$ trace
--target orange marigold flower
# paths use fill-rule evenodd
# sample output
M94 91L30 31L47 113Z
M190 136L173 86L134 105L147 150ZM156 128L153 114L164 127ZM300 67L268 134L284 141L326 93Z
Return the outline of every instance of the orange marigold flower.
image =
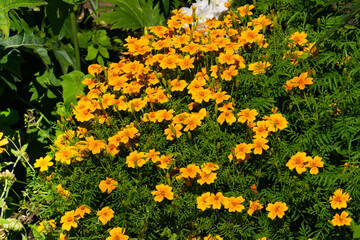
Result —
M164 198L167 198L169 200L173 200L174 196L174 193L172 191L172 187L171 187L168 185L161 184L156 186L157 191L152 191L151 194L155 196L154 200L158 202L162 202Z
M159 156L160 152L155 150L156 149L152 149L147 153L145 153L146 158L146 162L147 161L151 160L154 164L155 163L159 160Z
M97 212L97 216L99 216L99 219L102 223L104 225L114 217L114 212L111 208L107 207L102 208L100 211Z
M251 110L247 108L248 109L244 109L240 111L241 112L236 115L239 116L238 121L238 122L245 123L246 121L251 122L255 121L256 117L258 114L257 110L255 109L251 109Z
M99 187L102 192L105 193L103 192L107 191L109 195L113 190L117 188L118 182L116 181L111 178L106 177L106 180L104 180L100 181Z
M230 99L231 96L226 94L228 93L224 91L220 92L222 91L219 91L213 94L212 95L212 99L216 101L217 104L222 103L222 102L227 100Z
M337 209L346 208L347 206L347 202L351 200L351 199L348 193L344 192L344 194L342 189L337 189L334 193L334 195L330 197L329 201L330 199L331 206L333 209Z
M289 210L288 209L288 206L287 208L286 203L280 202L275 202L274 204L270 203L268 205L266 209L268 212L269 210L268 217L272 219L272 220L276 218L275 217L283 218L284 214L285 216L285 211Z
M78 218L83 218L85 214L90 214L91 212L91 211L87 206L83 205L82 205L76 209L75 212L75 217Z
M178 65L180 66L181 70L184 70L194 68L193 61L194 63L195 58L190 58L190 55L186 55L184 58L179 60Z
M199 172L200 174L201 172L199 166L198 166L195 164L191 164L184 168L180 168L180 175L176 177L177 179L180 178L186 178L190 177L191 178L195 178Z
M301 174L306 171L305 165L308 163L311 158L311 157L308 156L307 157L305 152L298 152L290 158L290 159L286 164L287 167L291 170L295 168L298 174Z
M350 219L349 217L348 219L349 213L345 211L342 211L342 213L340 215L336 213L332 220L331 221L332 225L335 226L341 226L345 225L350 226L350 225L352 221L351 217Z
M127 164L129 168L141 167L147 162L146 157L144 152L140 152L138 153L136 149L135 151L131 152L126 158L126 164Z
M103 67L101 65L97 64L93 64L89 66L88 67L88 73L95 76L95 75L99 74L103 71Z
M62 229L68 231L70 231L71 227L77 228L78 224L75 220L75 211L73 210L65 213L65 215L61 217L60 223L62 223Z
M232 125L235 121L236 123L236 118L232 112L233 111L226 110L228 111L223 111L219 116L217 119L217 121L221 126L225 121L230 125Z
M42 233L46 232L51 229L55 229L56 227L56 221L53 219L49 219L51 220L46 221L48 220L42 220L44 221L40 222L39 226L37 226L37 228L38 232Z
M118 227L114 228L113 228L109 230L110 237L107 237L106 240L128 240L129 238L129 236L125 235L125 229Z
M168 140L172 141L175 137L178 138L182 135L182 132L180 130L184 127L180 124L176 124L174 125L169 125L169 128L167 128L164 130L164 134L167 135L166 138Z
M266 73L266 72L271 65L269 62L264 61L261 61L257 62L249 64L248 70L251 71L253 71L253 75L261 74L262 73Z
M259 137L266 138L269 134L269 132L267 126L267 121L257 121L256 124L257 125L252 128L252 129L255 133L255 136L253 137Z
M228 200L224 202L224 207L226 210L227 208L229 212L241 212L241 211L246 208L240 203L242 203L246 200L241 196L237 197L231 197L226 199Z
M63 197L68 197L70 196L70 192L67 190L63 189L62 185L60 184L56 186L56 189L59 194L65 196Z
M293 86L294 87L299 87L299 89L303 90L305 87L305 85L309 85L313 84L313 78L308 77L308 72L304 72L306 73L299 74L301 75L297 77L297 76L292 79L291 78L291 82Z
M184 89L187 85L187 84L185 80L180 80L174 79L176 80L172 80L170 84L171 84L171 89L172 93L174 91L183 91Z
M234 69L237 67L234 65L232 65L221 74L221 78L227 81L231 81L233 76L236 76L238 74L238 70Z
M201 104L203 101L208 102L212 97L212 92L208 89L200 88L198 89L192 93L192 97L190 98L194 99L194 101Z
M46 171L49 169L47 168L53 165L53 162L51 162L52 158L48 155L43 158L43 157L38 158L40 159L36 159L36 161L34 165L35 168L40 168L40 170L41 172Z
M253 213L257 210L259 210L263 208L263 204L260 204L258 200L254 201L251 201L250 199L250 204L249 208L247 212L251 217Z
M252 15L254 14L250 11L256 7L253 5L245 4L247 5L241 6L243 7L238 7L237 10L238 10L241 17L245 17L247 15L249 16Z
M225 63L229 65L231 65L235 63L234 54L233 50L228 50L224 53L220 53L219 57L218 57L220 65L221 64L225 64Z
M207 193L203 193L201 196L197 197L197 208L203 210L201 211L205 211L206 209L211 207L211 204L209 203L209 199L211 195L210 192L205 192Z
M59 239L57 240L70 240L68 239L66 234L60 233Z
M269 149L269 146L265 144L269 141L267 139L260 137L256 137L258 138L254 138L253 141L254 154L258 154L261 155L262 153L263 148L265 150Z
M268 131L276 132L276 131L280 129L281 130L285 129L288 125L288 123L285 117L281 116L283 115L279 113L275 113L270 115L268 120L267 121Z
M299 46L303 46L307 41L306 36L307 38L307 34L304 32L298 33L300 32L296 32L292 34L291 35L289 39L290 40L291 40L290 46L299 45Z
M206 237L204 237L204 240L222 240L224 239L219 236L220 235L213 236L210 234Z
M211 194L210 198L209 196L208 203L213 206L211 207L214 209L219 209L221 208L221 204L225 204L223 203L227 200L225 196L220 192L219 191L216 195L211 193Z
M318 174L319 170L318 171L318 167L322 167L324 166L324 162L320 161L322 160L322 158L318 156L314 156L316 157L309 159L308 163L306 163L308 164L305 166L310 168L310 174Z
M205 183L209 184L214 183L215 179L217 178L217 174L215 173L207 173L202 171L201 173L200 171L200 178L196 181L201 185L203 185Z
M170 164L175 160L172 157L172 155L162 155L159 159L158 163L158 167L162 168L163 169L168 169Z
M219 169L219 165L215 163L209 162L207 163L203 163L201 166L201 171L204 172L208 173L208 174Z
M236 145L235 150L234 148L235 157L240 160L245 160L246 156L246 154L250 153L253 147L253 144L239 143L241 144Z

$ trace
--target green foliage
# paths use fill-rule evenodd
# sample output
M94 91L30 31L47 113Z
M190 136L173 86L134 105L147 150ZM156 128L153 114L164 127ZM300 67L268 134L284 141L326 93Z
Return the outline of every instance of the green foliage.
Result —
M61 75L62 80L61 84L63 88L63 98L64 104L67 109L70 109L71 105L71 103L76 104L77 101L76 96L83 92L85 86L81 82L83 79L84 75L82 72L78 71L74 71L69 73L62 76Z
M17 9L21 7L33 7L40 6L46 4L46 2L42 0L2 0L0 4L0 30L2 33L2 35L6 40L9 35L10 24L10 20L8 14L9 11L13 9Z
M111 28L112 29L137 30L137 29L151 26L162 25L164 24L164 17L160 13L158 5L154 7L153 6L152 0L136 0L132 1L118 0L105 0L110 3L117 5L113 7L108 7L105 9L110 9L113 11L102 12L103 16L101 16L94 21L98 22L103 21L107 23L112 25Z

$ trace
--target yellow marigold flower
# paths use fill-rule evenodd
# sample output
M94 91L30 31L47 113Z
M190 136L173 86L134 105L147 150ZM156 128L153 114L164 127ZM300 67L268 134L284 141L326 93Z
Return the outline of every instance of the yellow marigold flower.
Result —
M65 215L61 217L60 223L62 223L62 229L68 231L70 231L71 227L77 228L78 224L75 220L75 211L73 210L65 213Z
M334 193L334 195L330 197L330 203L332 208L335 209L347 208L347 202L351 200L351 199L348 193L344 192L344 194L342 189L337 189Z
M2 146L3 146L7 144L8 144L8 139L4 138L5 139L1 139L3 136L3 132L0 132L0 153L1 153L6 149L1 147Z
M208 203L213 206L211 207L214 209L219 209L221 208L221 204L225 204L223 203L228 200L227 199L221 192L218 192L216 195L211 193L210 198L209 196Z
M246 208L240 203L242 203L246 200L241 196L237 197L231 197L226 199L228 200L224 202L224 207L226 210L227 208L229 212L241 212L241 211Z
M75 217L78 218L83 218L85 214L90 214L91 212L91 211L87 206L83 205L82 205L76 209L75 212Z
M306 36L307 38L307 34L304 31L300 33L298 32L293 33L290 37L289 40L291 40L290 46L299 45L299 46L303 46L307 41Z
M238 122L245 123L246 121L251 122L255 121L256 117L258 114L257 110L255 109L251 109L251 110L247 108L248 109L243 109L236 115L239 116L238 121Z
M177 139L178 138L182 135L182 132L180 130L184 127L180 124L176 124L174 125L169 125L169 128L167 128L164 130L164 134L167 135L166 138L168 140L172 141L175 137L175 135Z
M101 73L103 71L103 67L101 65L97 64L93 64L89 66L88 67L88 73L94 76Z
M156 151L155 149L151 149L148 153L145 153L146 158L146 162L147 161L151 160L154 164L155 163L159 160L159 156L160 152Z
M239 143L241 144L236 145L234 150L235 156L237 159L241 160L245 160L246 156L246 154L250 153L253 147L253 144Z
M289 210L288 209L288 206L287 208L286 203L280 202L275 202L274 204L270 203L268 205L266 209L268 212L269 210L268 217L272 219L272 220L276 218L275 217L283 218L284 214L285 216L285 211Z
M271 114L269 118L267 120L268 131L276 132L277 130L281 130L285 129L288 125L288 123L285 117L281 116L283 115L279 113L274 113L276 114Z
M253 43L257 41L259 34L262 39L263 37L258 33L258 29L256 29L252 30L247 28L246 30L241 32L241 36L240 37L246 41L248 43Z
M196 116L192 114L189 116L185 119L184 118L183 124L186 125L184 129L185 132L194 130L194 129L202 124L200 119Z
M35 168L40 168L40 170L41 172L46 171L49 169L47 168L53 165L53 162L51 162L52 158L51 157L47 155L45 158L41 157L38 159L36 159L36 161L34 165Z
M336 213L332 220L331 221L332 225L335 226L341 226L345 225L350 226L350 224L352 221L351 217L350 219L349 217L348 219L349 213L345 211L342 211L342 213L340 215Z
M306 73L299 74L301 75L297 77L297 76L292 79L291 80L292 86L295 87L299 87L299 89L303 90L305 87L305 85L309 85L313 84L313 78L308 77L308 72L304 72Z
M56 221L53 219L49 219L51 220L44 220L41 222L40 223L38 227L37 225L37 228L38 232L42 233L47 232L49 232L49 230L52 230L56 228Z
M174 196L174 193L172 191L172 187L171 187L168 185L161 184L156 186L157 191L152 191L151 194L155 196L154 200L158 202L162 202L164 198L167 198L169 200L173 200Z
M223 111L219 116L217 119L217 121L221 126L225 121L230 125L232 125L235 121L236 123L236 118L232 112L233 111Z
M250 11L256 7L253 5L245 4L247 5L241 6L243 7L238 7L237 9L241 17L245 17L247 15L249 16L252 15L254 14Z
M172 93L174 91L183 91L184 89L187 85L186 81L184 80L180 80L174 79L176 80L172 80L171 83L171 89Z
M219 91L213 94L212 95L212 99L216 101L217 104L222 103L222 102L227 100L230 99L231 96L226 94L228 93L225 91Z
M261 74L262 73L266 73L266 72L271 65L269 62L264 61L261 61L257 62L249 64L248 69L249 71L253 71L253 75Z
M316 157L309 159L308 163L306 163L308 164L305 166L310 168L310 174L318 174L319 170L318 171L318 167L322 167L324 166L324 162L320 161L322 160L322 158L318 156L314 156Z
M67 235L62 233L61 232L58 240L68 240Z
M168 169L170 164L175 160L172 157L172 155L163 155L159 158L158 163L158 165L157 166L163 169Z
M290 159L286 164L287 167L291 170L295 168L298 174L301 174L306 171L306 169L305 167L311 158L311 157L308 156L307 157L305 152L298 152L290 158Z
M178 62L179 67L180 65L181 70L191 69L194 68L193 61L194 63L195 58L190 58L190 55L186 55L182 60L181 58Z
M208 200L209 200L210 196L211 196L210 192L205 192L207 193L203 193L201 196L197 197L197 208L203 211L207 210L206 209L211 207L211 205Z
M235 69L236 67L237 66L233 65L228 68L229 69L224 70L222 74L221 73L221 78L227 81L231 81L233 76L239 75L238 74L238 70Z
M204 237L204 240L222 240L224 239L219 236L220 235L213 236L210 234L206 237Z
M114 180L111 178L106 177L106 180L102 180L99 185L100 190L104 193L106 191L107 191L109 195L113 190L117 188L118 182Z
M252 215L255 211L260 210L263 208L263 204L260 204L258 200L254 201L251 201L250 199L250 204L249 208L247 212L251 217Z
M215 171L219 169L219 165L215 163L209 162L207 163L203 163L201 166L201 171L209 174L213 171Z
M212 173L200 172L200 178L196 181L201 185L203 185L205 183L209 184L214 183L215 179L217 178L217 174L216 173Z
M194 178L198 175L197 174L201 173L200 167L195 164L191 164L184 168L180 168L180 175L176 177L177 179L180 178L186 178L191 177L189 178Z
M265 237L261 237L263 238L259 238L256 240L267 240L267 238Z
M135 151L131 152L126 158L126 164L127 164L129 168L135 168L136 166L141 167L147 162L146 157L144 152L140 152L138 153L136 149Z
M113 229L109 230L110 237L107 237L106 240L128 240L129 238L129 236L125 235L125 229L118 227L114 228L111 228Z
M267 122L265 121L257 121L256 124L257 125L252 128L252 129L255 133L255 136L253 137L259 137L266 138L269 134L269 132L267 128Z
M99 216L99 219L102 223L104 225L114 217L114 212L111 208L107 207L102 208L100 211L97 212L97 216Z
M269 149L269 146L265 144L269 141L267 139L259 137L256 138L254 138L253 141L254 154L258 154L261 155L262 153L263 148L265 150Z
M65 196L63 197L68 197L70 196L70 192L67 190L63 189L62 185L60 184L56 186L56 189L59 194Z
M220 65L221 64L225 64L225 63L229 65L231 65L235 63L234 54L233 50L228 50L224 53L220 53L219 57L218 57Z

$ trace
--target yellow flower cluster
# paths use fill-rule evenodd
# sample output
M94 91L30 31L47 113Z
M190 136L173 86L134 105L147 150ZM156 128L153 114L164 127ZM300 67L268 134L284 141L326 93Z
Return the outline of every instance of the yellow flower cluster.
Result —
M300 61L303 59L309 57L307 56L312 56L316 57L316 47L314 47L315 43L316 42L309 43L307 39L306 40L307 34L304 32L294 32L289 38L289 42L288 44L290 48L290 50L284 54L283 59L285 59L289 60L292 64L296 65Z
M348 193L344 192L344 194L342 189L337 189L334 193L334 195L330 197L330 199L329 200L332 208L335 209L347 208L347 202L351 200L351 199ZM345 225L349 226L352 221L353 220L349 217L349 213L345 211L341 211L343 212L339 215L337 212L331 221L332 225L335 226L341 226Z

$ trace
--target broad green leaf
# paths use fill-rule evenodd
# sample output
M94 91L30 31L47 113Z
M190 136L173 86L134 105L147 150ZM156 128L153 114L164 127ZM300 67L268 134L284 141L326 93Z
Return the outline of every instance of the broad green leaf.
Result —
M85 60L86 60L90 61L95 59L97 55L99 50L92 45L90 45L87 50L88 50L87 56L86 56Z
M85 85L81 83L81 82L85 75L80 71L75 71L69 73L62 76L61 77L62 81L63 80L61 84L63 88L63 94L64 104L66 109L70 109L72 103L76 104L77 100L76 96L81 93L83 92Z
M1 30L3 36L7 39L9 35L10 23L10 18L9 20L8 12L12 9L17 9L21 7L33 7L47 4L45 1L41 0L1 0L0 3L0 32Z
M0 60L0 69L2 68L7 70L8 71L12 74L16 76L20 79L22 77L21 72L21 65L24 61L19 50L15 49L10 49L6 51L2 51L2 53L4 53L3 57Z
M109 58L109 54L106 48L100 45L99 47L99 51L101 55L105 58Z
M70 5L66 3L61 1L47 0L48 4L45 9L46 14L47 18L49 21L49 26L51 29L53 34L55 35L59 35L59 38L61 39L65 36L70 38L69 34L71 35L71 29L68 33L67 27L68 29L69 20L66 24L66 19L70 19L69 14ZM71 28L71 22L70 24L70 30Z
M354 239L359 238L360 238L360 225L353 225L352 228L353 233L353 237Z
M103 21L108 24L112 25L111 29L115 29L134 30L150 26L163 25L164 23L164 16L161 15L158 4L153 8L153 2L150 0L134 0L130 1L126 0L106 0L104 1L118 5L115 7L108 7L102 9L112 9L113 11L104 12L103 15L94 20L97 22Z
M105 47L111 47L111 43L110 39L107 35L107 32L104 30L97 30L95 33L94 39L93 40L99 45L101 45Z
M60 81L58 80L53 72L53 71L52 67L51 69L47 70L41 75L39 73L35 74L36 78L34 81L32 81L30 85L31 87L29 91L33 93L31 97L30 101L38 101L43 97L46 95L49 98L57 98L57 96L54 91L56 91L55 90L54 86L58 86L60 85Z
M58 48L54 48L53 51L56 58L60 64L63 74L66 74L68 71L69 67L74 66L76 61L75 58L75 52L71 44L67 44L69 45L62 45Z

